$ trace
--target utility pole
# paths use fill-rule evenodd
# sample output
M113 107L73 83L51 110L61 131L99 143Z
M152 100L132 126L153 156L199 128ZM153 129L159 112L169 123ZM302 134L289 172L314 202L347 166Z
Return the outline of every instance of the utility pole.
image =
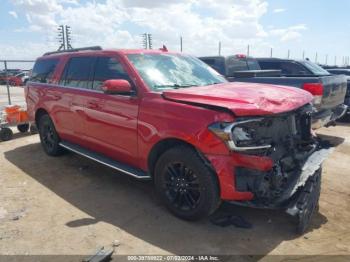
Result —
M288 59L290 59L290 50L288 50Z
M247 56L251 55L250 54L250 45L248 45L247 48Z
M11 98L9 84L8 71L6 70L8 70L7 66L7 62L5 59L4 64L5 73L6 81L7 92L8 98L8 104L11 105Z
M218 46L218 55L221 56L221 41L219 41Z
M337 63L337 56L335 56L335 58L334 62L335 60L334 64L336 67Z
M273 56L273 48L271 46L270 55L271 59Z
M60 45L58 49L58 51L65 50L73 49L71 43L71 27L66 25L60 25L58 28L58 40Z
M147 49L148 47L148 40L147 33L145 33L141 35L142 37L142 45L144 49Z
M326 55L325 64L328 65L328 54Z
M66 43L64 30L64 26L62 25L60 25L57 30L58 30L58 40L60 44L58 51L65 50L66 50L66 45L65 45Z
M182 53L183 49L183 39L181 35L180 37L180 50Z
M68 49L73 49L71 45L71 27L66 25L65 28L66 37L66 41L67 49L70 50Z
M152 49L153 45L152 44L152 35L147 33L145 33L141 35L142 37L142 45L144 49Z
M316 51L315 59L315 63L317 63L318 57L318 53Z
M152 49L153 48L152 39L152 35L150 34L148 34L148 45L149 49Z
M305 51L303 51L302 58L304 61L305 59Z

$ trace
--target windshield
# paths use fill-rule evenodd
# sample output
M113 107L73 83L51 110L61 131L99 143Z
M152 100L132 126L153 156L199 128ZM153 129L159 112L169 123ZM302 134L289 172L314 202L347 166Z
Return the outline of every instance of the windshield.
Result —
M220 74L200 60L194 57L185 55L175 54L168 54L131 54L127 55L129 59L143 79L152 90L159 91L166 89L171 89L184 88L194 86L202 86L216 84L226 82L226 81Z
M301 65L302 64L314 74L317 75L330 75L330 73L318 65L312 62L308 61L300 61Z

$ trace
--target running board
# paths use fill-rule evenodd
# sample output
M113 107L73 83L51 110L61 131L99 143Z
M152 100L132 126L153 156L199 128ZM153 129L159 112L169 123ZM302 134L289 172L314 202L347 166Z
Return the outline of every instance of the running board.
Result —
M121 172L134 177L138 179L151 179L150 175L143 171L139 169L133 168L127 165L118 162L100 154L84 148L78 145L74 144L64 141L63 141L59 143L60 146L68 150L88 158L102 164Z

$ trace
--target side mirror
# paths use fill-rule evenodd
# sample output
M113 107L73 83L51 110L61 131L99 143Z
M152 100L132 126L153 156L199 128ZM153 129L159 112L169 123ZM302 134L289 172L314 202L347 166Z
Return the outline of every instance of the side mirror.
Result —
M111 80L107 80L103 82L102 89L104 93L109 94L127 94L132 92L132 88L130 83L129 82L129 81L122 79L113 79Z

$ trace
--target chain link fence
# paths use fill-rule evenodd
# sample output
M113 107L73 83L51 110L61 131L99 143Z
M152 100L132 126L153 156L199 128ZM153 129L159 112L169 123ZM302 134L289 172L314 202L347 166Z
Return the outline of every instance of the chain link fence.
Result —
M12 87L19 86L24 86L29 78L29 73L32 68L35 61L33 60L0 60L0 92L1 96L0 101L0 107L7 105L11 105L15 102L16 104L17 102L22 104L24 102L24 98L23 89L15 89Z

